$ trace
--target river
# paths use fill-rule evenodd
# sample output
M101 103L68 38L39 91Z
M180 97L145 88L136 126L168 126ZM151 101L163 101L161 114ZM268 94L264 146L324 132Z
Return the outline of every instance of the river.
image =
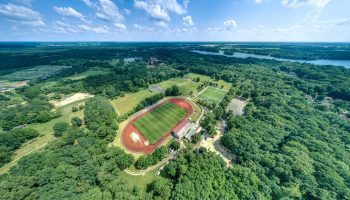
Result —
M224 51L214 52L204 51L196 50L191 51L193 52L206 55L218 55L222 56L239 58L243 58L243 59L251 57L251 58L264 59L274 60L281 61L286 61L302 63L308 63L318 65L327 65L342 66L346 68L350 68L350 60L330 60L326 59L306 60L287 59L283 58L276 58L274 57L261 55L244 53L236 52L235 51L233 55L228 55L224 54Z

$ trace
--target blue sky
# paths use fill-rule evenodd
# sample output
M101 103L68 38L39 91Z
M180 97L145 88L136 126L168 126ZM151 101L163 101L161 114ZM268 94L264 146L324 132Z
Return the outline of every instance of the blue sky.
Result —
M341 41L350 42L350 0L344 0L0 0L0 41Z

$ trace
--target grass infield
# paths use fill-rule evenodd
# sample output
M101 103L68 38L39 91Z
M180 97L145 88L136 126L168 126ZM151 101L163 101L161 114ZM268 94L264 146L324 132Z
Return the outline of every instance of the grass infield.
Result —
M218 104L222 100L226 93L224 90L212 87L207 87L198 97L201 99L208 101L208 102Z
M147 139L152 145L157 142L179 122L186 116L187 112L188 111L170 102L166 102L140 118L136 120L133 124Z

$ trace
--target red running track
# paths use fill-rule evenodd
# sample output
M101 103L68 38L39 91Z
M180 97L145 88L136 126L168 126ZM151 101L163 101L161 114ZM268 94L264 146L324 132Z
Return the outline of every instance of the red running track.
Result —
M153 152L156 148L160 146L165 139L169 136L170 136L171 131L175 129L176 128L180 128L177 126L182 126L186 123L183 122L186 121L193 112L193 110L191 104L183 99L177 98L173 98L165 101L144 113L136 117L128 123L122 132L122 142L125 147L129 150L133 152L138 152L146 154L149 154ZM187 110L187 113L185 117L172 128L169 132L165 133L161 139L154 144L150 144L146 145L145 143L147 140L142 134L133 124L133 122L152 111L166 102L171 102ZM134 142L134 141L131 137L131 133L135 132L140 138L140 142Z

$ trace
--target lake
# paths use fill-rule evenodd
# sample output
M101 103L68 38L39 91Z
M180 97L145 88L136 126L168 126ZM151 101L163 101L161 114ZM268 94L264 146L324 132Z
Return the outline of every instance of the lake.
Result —
M326 59L308 60L298 60L294 59L276 58L274 57L261 55L244 53L236 52L235 51L233 55L228 55L224 54L224 51L214 52L204 51L196 50L191 51L197 53L198 53L206 55L217 55L222 56L239 58L243 58L243 59L251 57L251 58L264 59L274 60L281 61L286 61L302 63L308 63L318 65L327 65L342 66L346 68L350 68L350 60L330 60Z

